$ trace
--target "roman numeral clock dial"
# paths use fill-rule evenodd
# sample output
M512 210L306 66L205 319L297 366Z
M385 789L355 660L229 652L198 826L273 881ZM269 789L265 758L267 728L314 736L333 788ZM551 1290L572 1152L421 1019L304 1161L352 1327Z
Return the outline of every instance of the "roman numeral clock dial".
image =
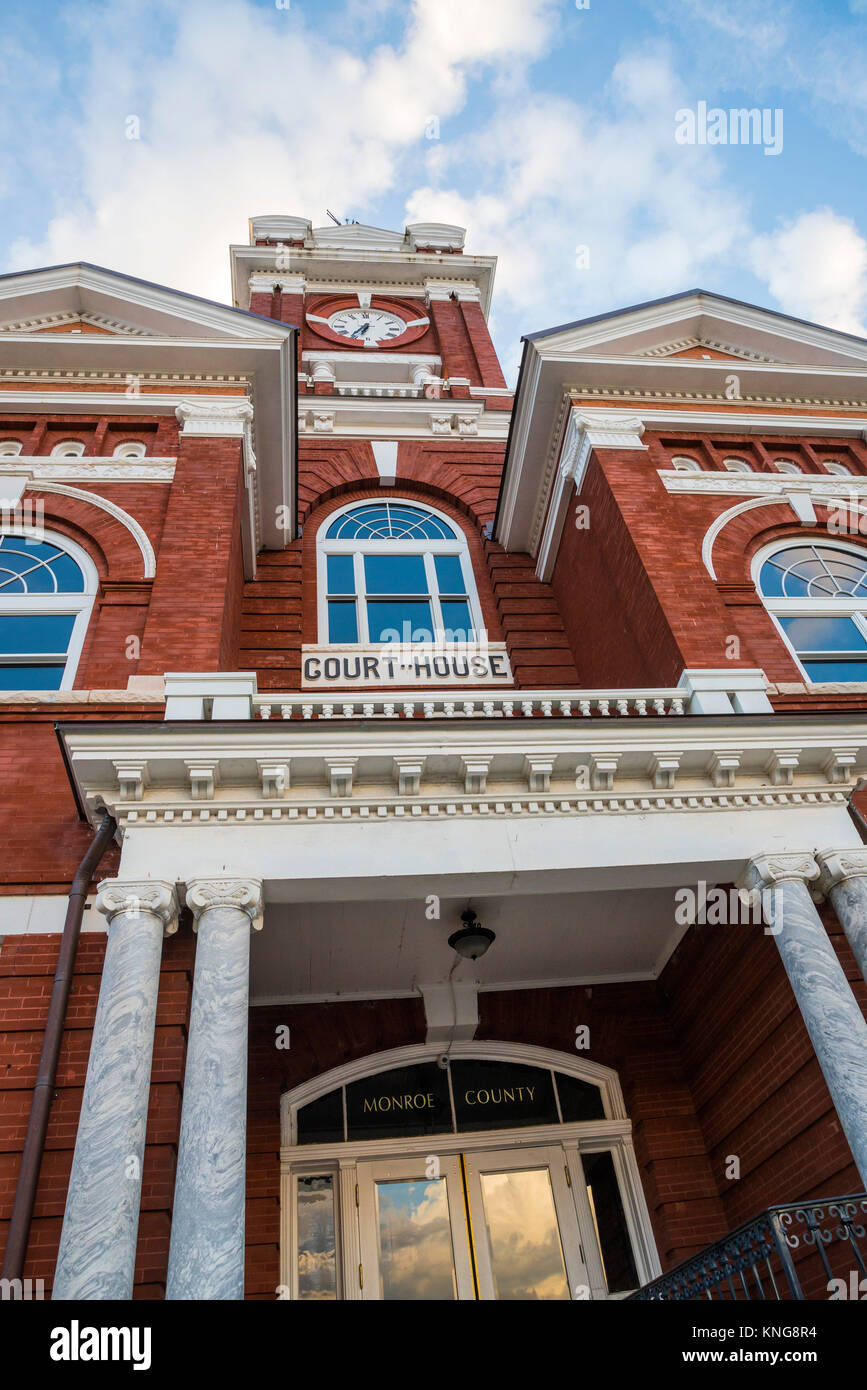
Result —
M367 345L376 345L402 336L407 326L402 318L384 310L359 308L342 309L329 317L328 323L332 331L349 340Z

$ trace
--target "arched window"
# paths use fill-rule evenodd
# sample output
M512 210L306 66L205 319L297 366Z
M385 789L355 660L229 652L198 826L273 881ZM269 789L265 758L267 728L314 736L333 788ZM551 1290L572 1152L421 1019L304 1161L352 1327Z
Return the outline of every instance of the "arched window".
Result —
M146 453L146 447L144 443L140 441L129 441L118 444L113 451L113 457L129 459L136 459L145 457Z
M848 465L840 461L832 460L824 460L824 466L825 470L830 473L837 476L851 476L851 470Z
M801 474L802 470L797 463L789 459L780 458L774 461L774 466L778 472L788 474Z
M318 586L320 598L320 641L334 644L437 643L469 643L479 639L482 623L465 537L450 519L435 509L402 499L354 503L328 518L318 536Z
M51 453L51 457L81 457L84 453L85 446L82 441L74 440L66 440L58 443L52 447Z
M98 582L95 567L84 551L66 538L51 537L28 527L19 532L0 532L0 690L54 690L71 688Z
M693 458L686 456L674 456L671 461L673 467L676 471L687 472L701 472L700 464Z
M6 439L0 441L0 457L8 458L11 457L18 457L22 451L22 443L18 440Z
M810 682L844 682L867 681L867 548L798 540L764 549L754 560L754 575L763 600Z
M730 457L723 460L724 466L729 472L745 474L753 471L750 465L746 460L736 457Z

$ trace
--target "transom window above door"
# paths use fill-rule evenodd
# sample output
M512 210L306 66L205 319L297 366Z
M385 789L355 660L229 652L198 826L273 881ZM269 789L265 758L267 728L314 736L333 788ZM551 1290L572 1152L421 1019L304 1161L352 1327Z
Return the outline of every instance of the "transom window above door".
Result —
M794 542L764 550L753 563L761 596L795 658L811 682L867 682L867 549L833 544Z
M356 503L331 516L320 531L318 546L318 585L321 641L338 645L413 644L463 644L477 642L482 632L481 616L465 538L449 518L431 508L401 499Z

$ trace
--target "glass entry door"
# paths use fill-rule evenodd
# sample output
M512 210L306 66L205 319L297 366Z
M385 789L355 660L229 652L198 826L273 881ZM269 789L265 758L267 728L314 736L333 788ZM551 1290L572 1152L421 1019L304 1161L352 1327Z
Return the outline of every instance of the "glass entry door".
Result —
M358 1184L363 1297L368 1299L427 1300L479 1299L490 1300L565 1300L586 1296L587 1281L576 1210L570 1194L564 1151L558 1145L358 1163Z
M433 1159L422 1156L401 1160L358 1163L358 1191L363 1299L446 1301L475 1297L460 1159L457 1155Z
M556 1146L483 1152L465 1155L466 1188L471 1212L479 1298L489 1300L568 1300L578 1296L578 1288L586 1288L587 1282L575 1206L572 1202L563 1150Z

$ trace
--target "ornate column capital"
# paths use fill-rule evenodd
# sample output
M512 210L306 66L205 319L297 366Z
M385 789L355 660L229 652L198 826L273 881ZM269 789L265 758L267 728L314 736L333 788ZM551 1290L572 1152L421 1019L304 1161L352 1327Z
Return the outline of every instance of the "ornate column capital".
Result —
M817 888L826 897L835 886L849 879L859 877L867 877L867 846L837 851L827 850L817 852L816 860L821 870Z
M190 880L186 886L186 901L193 914L196 930L201 913L212 908L234 908L247 914L255 931L262 928L263 888L261 880L249 879L210 877Z
M252 404L245 398L239 397L235 402L211 402L199 400L182 401L176 408L176 416L181 424L183 433L187 435L230 436L243 436L248 430L254 414Z
M109 930L116 916L123 914L134 916L143 912L147 912L160 918L166 937L177 931L178 903L174 885L162 880L125 881L117 880L104 880L99 884L96 902L97 910L106 916Z
M810 884L819 877L820 869L813 856L806 853L759 854L751 859L739 879L736 886L748 889L769 889L786 880L795 880Z

